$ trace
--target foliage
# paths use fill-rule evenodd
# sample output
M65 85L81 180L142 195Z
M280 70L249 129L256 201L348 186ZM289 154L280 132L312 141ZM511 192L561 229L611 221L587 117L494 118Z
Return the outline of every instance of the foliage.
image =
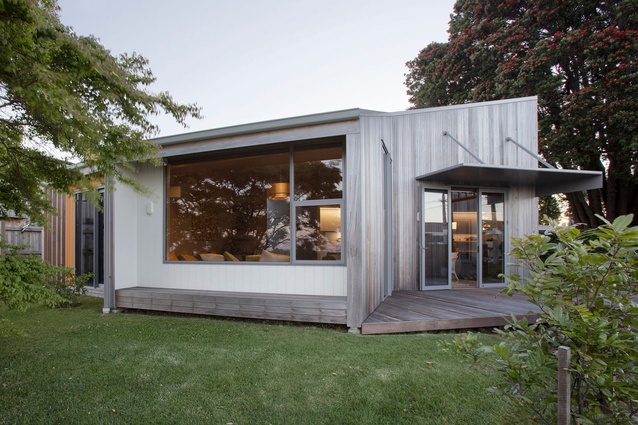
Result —
M86 170L94 171L92 177L109 176L140 189L139 184L117 165L153 158L157 150L156 144L144 139L158 133L158 127L149 121L148 116L167 113L183 124L188 116L199 117L199 108L194 105L179 105L165 91L155 95L146 90L155 80L144 57L136 54L115 57L92 36L79 36L59 22L57 1L53 0L0 0L0 165L0 216L9 210L29 216L34 222L44 223L44 214L53 210L46 195L47 188L67 193L75 189L88 189L93 200L97 200L98 193L80 167L71 167L71 161L81 161ZM62 152L71 156L63 160L56 158L53 152Z
M602 423L630 424L638 421L638 306L635 301L638 294L638 227L629 227L633 216L620 216L612 223L607 222L598 228L581 231L574 227L558 227L550 234L529 236L515 240L512 254L529 274L528 279L516 274L506 277L508 282L507 293L523 293L543 311L535 323L513 319L512 323L499 333L503 339L503 343L484 350L496 354L497 368L504 379L498 390L536 422L556 423L557 404L557 359L555 353L559 345L571 348L572 401L571 410L575 423L589 424ZM477 356L477 344L475 338L459 342L456 347L474 360Z
M90 276L84 275L76 276L70 268L51 265L37 256L31 255L22 255L18 253L19 247L9 247L3 244L2 246L4 254L0 256L0 302L8 306L8 308L25 311L30 304L42 304L52 307L59 307L77 304L80 296L86 292L85 285ZM4 318L0 323L0 335L7 335L13 333L20 333Z
M544 225L550 225L551 222L560 220L561 215L561 211L559 203L555 196L549 195L545 196L539 197L539 224Z
M87 282L93 277L93 273L88 273L80 275L76 275L72 268L65 267L54 267L57 269L51 279L47 279L44 286L51 289L66 301L59 303L54 307L64 307L75 306L79 304L81 295L85 295L87 291L86 286Z
M0 300L12 309L25 310L29 304L45 304L51 307L55 307L66 301L63 297L54 291L49 285L50 281L58 278L59 268L44 262L41 258L31 255L21 255L13 251L0 256Z
M638 3L634 0L605 1L595 0L570 0L557 2L549 0L457 0L449 26L449 39L447 43L433 43L424 48L415 59L407 63L406 84L411 103L417 108L536 95L539 100L539 145L542 155L550 162L565 168L576 168L605 171L603 189L567 195L574 221L594 227L601 223L596 214L612 219L631 212L638 217L638 177L635 165L638 158L638 59Z

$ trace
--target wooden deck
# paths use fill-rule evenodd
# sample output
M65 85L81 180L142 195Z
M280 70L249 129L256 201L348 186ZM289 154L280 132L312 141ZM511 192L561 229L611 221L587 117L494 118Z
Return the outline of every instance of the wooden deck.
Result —
M496 327L505 325L512 315L521 318L526 315L530 320L535 320L539 311L536 306L527 301L525 297L521 295L510 296L499 293L500 289L457 288L457 289L426 291L396 291L389 297L363 322L361 330L363 334L377 334L400 333L475 328Z
M133 287L116 290L116 308L124 308L219 316L259 319L308 322L317 323L346 324L346 297L249 293L172 289L145 287Z

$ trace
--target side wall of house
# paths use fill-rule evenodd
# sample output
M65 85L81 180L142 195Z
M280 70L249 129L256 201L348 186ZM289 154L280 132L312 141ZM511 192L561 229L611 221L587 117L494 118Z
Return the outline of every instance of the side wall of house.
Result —
M479 163L448 137L443 135L444 130L448 132L473 152L487 164L517 167L533 168L537 166L536 160L505 139L510 137L533 151L537 151L537 117L535 97L503 101L410 111L382 116L361 117L361 126L370 154L365 159L371 166L365 167L361 179L367 182L363 205L370 209L365 218L363 229L382 229L383 217L377 214L383 211L382 200L375 197L382 192L381 168L374 156L378 143L383 139L393 158L392 177L393 207L392 221L393 237L393 289L414 290L418 288L419 261L417 214L419 210L419 196L422 186L415 177L462 163L472 164ZM507 238L536 232L538 219L537 200L532 189L524 187L509 187L507 191L507 223L509 231ZM366 255L372 264L365 284L370 306L376 307L382 298L383 290L378 267L384 261L377 237L383 233L377 230L375 236L370 235L366 242L370 250Z
M360 121L360 134L350 145L348 152L348 169L350 173L348 197L348 227L352 234L348 241L348 247L350 263L349 281L353 292L348 294L349 308L349 326L358 327L384 299L385 269L385 221L386 211L384 203L384 152L382 138L391 124L391 119L380 116L368 117L363 116ZM353 220L359 220L358 226L353 226ZM350 239L356 236L356 240Z
M421 186L416 177L461 163L474 164L479 163L448 137L443 135L444 130L452 135L487 164L529 168L537 168L537 161L513 144L505 141L506 137L511 137L532 151L537 152L537 123L536 97L412 111L394 115L388 143L394 159L394 197L395 203L394 218L395 254L394 289L418 289L418 240L417 213L419 209L419 193ZM506 220L509 231L508 238L536 231L538 220L537 200L532 189L521 187L512 187L507 190Z

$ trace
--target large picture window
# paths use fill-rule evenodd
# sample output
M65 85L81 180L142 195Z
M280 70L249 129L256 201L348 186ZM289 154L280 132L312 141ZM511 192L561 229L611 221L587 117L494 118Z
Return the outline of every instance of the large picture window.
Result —
M224 152L194 159L173 160L167 165L166 261L227 261L254 262L341 261L341 221L343 174L343 142L333 140L291 145L274 149Z

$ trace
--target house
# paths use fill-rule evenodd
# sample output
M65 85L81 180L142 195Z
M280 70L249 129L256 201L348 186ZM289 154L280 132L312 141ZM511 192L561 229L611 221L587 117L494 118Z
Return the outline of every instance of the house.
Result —
M143 194L122 185L104 192L104 214L86 205L80 192L76 199L76 236L76 247L76 263L86 261L105 283L105 310L131 308L227 316L343 324L354 330L395 290L446 290L458 287L490 288L505 285L499 275L510 272L507 258L510 237L537 232L538 215L537 196L598 188L603 184L600 172L540 168L537 153L537 99L526 98L389 113L355 109L282 119L158 138L165 167L137 163L134 177L149 190Z

